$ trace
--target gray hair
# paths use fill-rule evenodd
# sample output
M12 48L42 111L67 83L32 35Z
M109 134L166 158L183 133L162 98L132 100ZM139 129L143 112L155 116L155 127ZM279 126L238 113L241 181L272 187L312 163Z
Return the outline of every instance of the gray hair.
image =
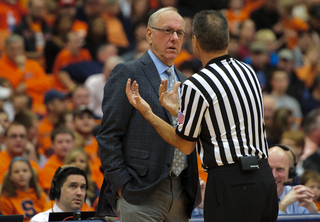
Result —
M173 11L177 13L178 13L177 9L173 7L169 6L170 7L165 7L158 10L152 14L149 18L147 25L147 27L154 27L158 20L159 15L163 12L168 11ZM186 24L183 18L184 24L185 27L186 25Z

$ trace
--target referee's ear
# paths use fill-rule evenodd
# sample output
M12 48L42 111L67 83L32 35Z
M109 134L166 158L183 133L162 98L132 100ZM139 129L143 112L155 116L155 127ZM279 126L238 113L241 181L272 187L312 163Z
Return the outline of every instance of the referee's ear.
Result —
M199 51L200 47L200 46L197 38L194 34L192 37L192 41L194 49L198 49Z

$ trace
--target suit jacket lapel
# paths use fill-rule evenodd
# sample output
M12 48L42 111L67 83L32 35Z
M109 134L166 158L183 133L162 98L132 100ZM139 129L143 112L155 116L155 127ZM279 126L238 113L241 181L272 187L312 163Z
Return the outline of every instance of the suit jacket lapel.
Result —
M151 58L148 53L147 51L141 58L142 68L146 77L149 81L154 89L158 97L159 95L158 90L159 92L159 86L161 82L161 80L157 70Z

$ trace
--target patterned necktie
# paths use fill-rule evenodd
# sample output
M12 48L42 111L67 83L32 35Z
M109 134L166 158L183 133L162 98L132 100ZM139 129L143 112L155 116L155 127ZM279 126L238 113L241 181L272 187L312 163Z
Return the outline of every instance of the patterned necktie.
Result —
M176 148L175 147L174 157L172 167L172 172L178 177L183 170L184 168L184 155L181 151ZM168 68L166 71L169 77L168 92L169 92L173 91L174 85L176 81L175 80L175 76L171 68ZM173 116L172 117L172 124L175 128L177 123L177 118Z

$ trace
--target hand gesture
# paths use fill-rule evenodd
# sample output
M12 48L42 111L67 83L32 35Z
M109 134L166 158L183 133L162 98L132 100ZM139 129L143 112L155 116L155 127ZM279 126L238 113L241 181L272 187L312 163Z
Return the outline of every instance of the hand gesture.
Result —
M149 104L140 96L139 91L139 87L137 82L135 81L134 81L131 86L131 79L129 78L127 82L126 89L126 94L129 101L143 116L147 113L150 112L152 112L152 110Z
M168 110L171 115L177 117L179 106L179 96L178 89L181 83L179 81L174 84L174 88L172 92L167 92L168 84L168 79L163 79L165 80L161 80L161 83L159 87L159 100L161 105L167 110Z

